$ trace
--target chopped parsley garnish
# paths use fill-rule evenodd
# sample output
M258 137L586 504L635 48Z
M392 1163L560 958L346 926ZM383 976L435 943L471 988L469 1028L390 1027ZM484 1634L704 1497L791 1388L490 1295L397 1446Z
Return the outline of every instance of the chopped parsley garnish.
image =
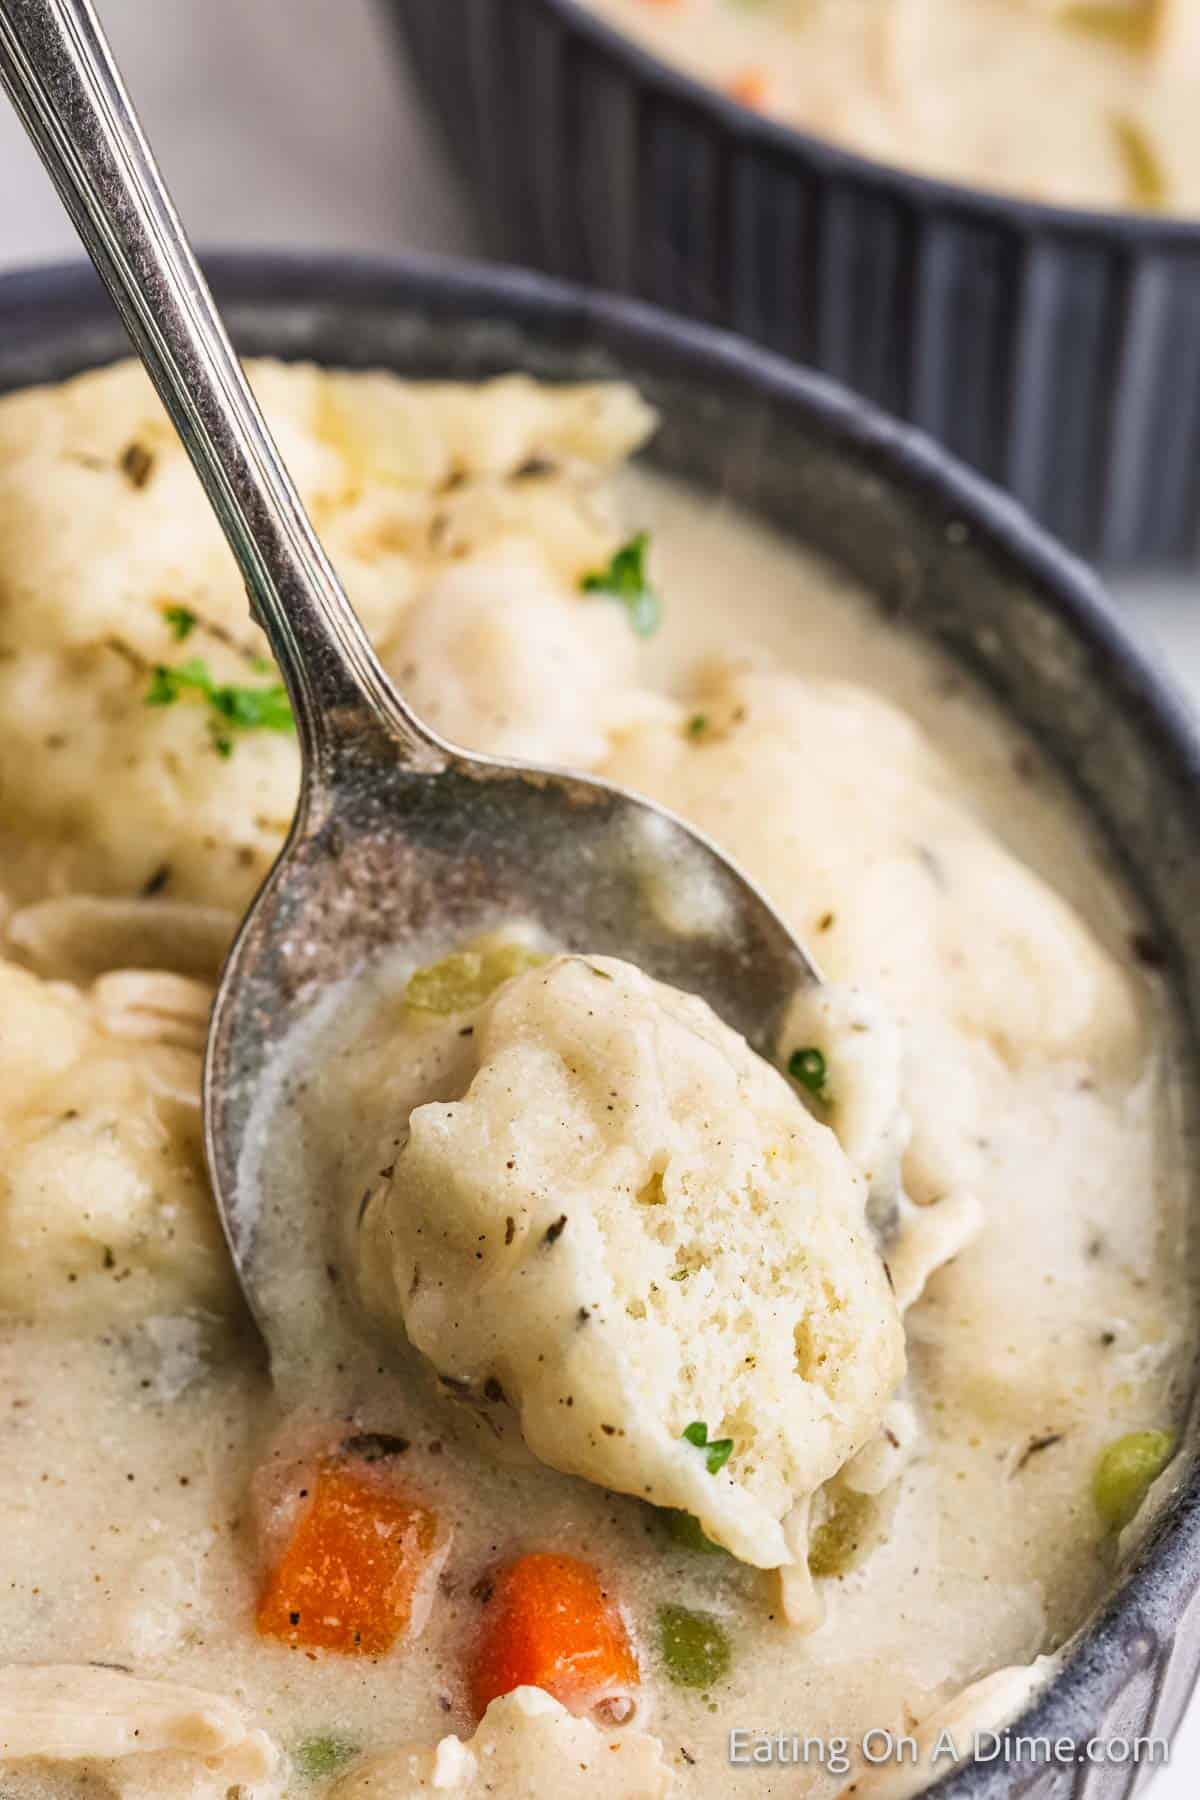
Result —
M702 736L708 728L708 719L706 714L696 713L688 720L686 729L689 737L696 738Z
M728 1461L734 1449L734 1441L730 1438L714 1440L709 1440L707 1423L700 1421L694 1421L687 1426L682 1434L683 1438L692 1445L706 1451L706 1466L709 1473L714 1475L720 1471Z
M177 642L185 640L195 628L198 622L196 614L183 605L171 605L163 609L163 616Z
M662 610L660 599L650 584L647 566L650 538L644 531L637 534L615 553L606 568L586 574L580 583L583 593L604 595L618 600L625 606L631 626L639 636L651 636L661 624Z
M170 705L190 694L200 699L210 710L209 726L214 747L219 754L227 757L233 753L233 732L261 729L277 732L293 732L295 725L286 691L280 683L257 687L216 683L203 660L193 659L174 667L159 664L154 669L144 703L154 706Z
M829 1097L827 1089L828 1070L825 1055L816 1046L796 1049L790 1056L787 1067L789 1075L823 1103L828 1103Z

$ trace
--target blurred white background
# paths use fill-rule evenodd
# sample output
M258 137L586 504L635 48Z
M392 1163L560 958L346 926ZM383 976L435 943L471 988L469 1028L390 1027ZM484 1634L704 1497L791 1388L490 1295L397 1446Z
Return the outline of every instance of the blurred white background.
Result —
M418 97L371 0L96 0L186 225L199 247L286 246L472 254L480 248L469 209L422 114ZM78 254L75 236L16 120L0 102L0 268ZM1200 706L1200 579L1139 577L1115 583L1116 596L1132 630L1164 655L1174 676ZM1168 1771L1154 1778L1156 1800L1193 1800L1200 1771L1200 1709L1195 1704Z

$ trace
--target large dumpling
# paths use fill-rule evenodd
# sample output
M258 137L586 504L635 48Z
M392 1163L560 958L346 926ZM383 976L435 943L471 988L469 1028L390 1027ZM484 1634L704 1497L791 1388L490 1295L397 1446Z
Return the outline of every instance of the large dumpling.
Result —
M375 1183L359 1247L376 1298L382 1290L408 1336L451 1388L513 1404L529 1447L549 1465L698 1517L707 1533L747 1562L773 1568L793 1558L783 1521L872 1435L904 1367L899 1311L864 1220L864 1186L831 1132L811 1117L785 1078L761 1060L698 999L673 991L612 958L560 957L501 986L474 1023L475 1070L461 1099L415 1109L406 1143Z
M720 672L694 702L698 711L672 723L645 720L625 734L601 772L673 809L711 836L756 879L832 981L851 983L879 997L900 1028L905 1046L902 1100L913 1124L903 1175L913 1197L927 1201L972 1183L988 1117L1007 1106L1010 1082L1032 1066L1085 1064L1120 1071L1136 1068L1139 1028L1135 998L1124 974L1072 908L991 836L949 767L910 718L865 689L782 674Z
M1124 980L1075 913L1036 876L1006 853L975 816L948 766L913 722L878 696L840 683L807 681L791 675L730 673L698 700L691 728L649 720L628 733L602 772L668 806L711 835L763 885L833 978L875 990L901 1020L936 1013L990 1044L1006 1062L1128 1049L1134 1022L1133 1004Z
M142 371L127 364L0 400L0 837L7 890L21 901L65 893L153 894L239 910L248 903L281 845L296 801L299 748L261 632L251 624L242 579L188 461ZM582 577L610 560L621 536L595 491L598 476L628 454L649 431L653 417L628 386L612 383L546 389L518 376L474 386L400 382L392 376L254 363L250 374L290 469L361 620L391 670L415 672L419 704L433 703L446 728L480 751L519 749L585 763L607 753L607 728L632 686L633 636L616 603L581 592ZM556 725L539 733L535 719L552 691ZM233 725L210 695L240 693Z

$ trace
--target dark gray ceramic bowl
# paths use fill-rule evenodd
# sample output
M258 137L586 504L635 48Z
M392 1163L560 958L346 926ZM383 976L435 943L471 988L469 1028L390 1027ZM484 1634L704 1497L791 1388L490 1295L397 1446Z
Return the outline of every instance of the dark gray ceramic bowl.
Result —
M379 0L410 54L501 257L621 292L732 328L838 378L897 415L916 423L1011 491L1066 542L1111 564L1190 564L1200 556L1200 222L1052 208L928 179L860 157L752 112L649 55L574 0Z
M245 255L213 258L207 266L240 350L353 366L383 365L409 375L478 378L517 367L549 380L618 376L634 381L663 412L664 426L649 454L656 464L724 494L832 559L876 594L882 615L938 644L993 692L1067 775L1148 914L1190 1029L1200 1012L1200 742L1188 712L1119 627L1094 577L1035 528L1019 509L928 442L828 383L734 340L627 303L599 299L537 278L426 263ZM1200 1482L1194 1470L1126 1580L1083 1634L1068 1665L1021 1727L1052 1739L1173 1733L1200 1665ZM88 269L66 266L0 277L0 390L58 378L127 353L123 333ZM1115 1800L1130 1789L1136 1772L1128 1767L1009 1768L999 1761L966 1767L938 1784L939 1795L985 1800L1027 1792Z

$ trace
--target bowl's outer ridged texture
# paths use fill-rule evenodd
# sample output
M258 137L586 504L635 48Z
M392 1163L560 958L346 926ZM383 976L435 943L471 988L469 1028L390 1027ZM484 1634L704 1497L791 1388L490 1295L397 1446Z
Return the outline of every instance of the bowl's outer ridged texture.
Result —
M1013 503L946 457L937 447L823 380L726 336L531 276L424 261L251 253L207 259L206 268L239 350L355 367L389 367L413 376L476 379L520 367L544 379L623 377L635 381L665 416L652 456L664 467L715 489L829 556L877 594L880 607L969 669L1030 732L1075 790L1164 945L1195 1055L1200 1017L1200 741L1195 720L1156 666L1125 637L1093 575L1039 532ZM1193 1457L1181 1490L1158 1521L1131 1572L1084 1631L1064 1671L1019 1723L1022 1733L1087 1740L1110 1731L1139 1735L1172 1732L1200 1671L1200 1477ZM90 269L69 265L0 275L0 391L66 375L129 353L126 340ZM1137 1781L1132 1767L1006 1767L1000 1760L970 1764L937 1784L939 1800L1006 1800L1029 1793L1041 1800L1123 1800Z
M846 155L749 114L661 67L562 0L381 0L408 48L499 255L508 260L632 295L737 331L829 374L926 431L1004 486L1070 545L1109 564L1192 564L1200 555L1200 225L1148 216L1085 215L958 190Z

